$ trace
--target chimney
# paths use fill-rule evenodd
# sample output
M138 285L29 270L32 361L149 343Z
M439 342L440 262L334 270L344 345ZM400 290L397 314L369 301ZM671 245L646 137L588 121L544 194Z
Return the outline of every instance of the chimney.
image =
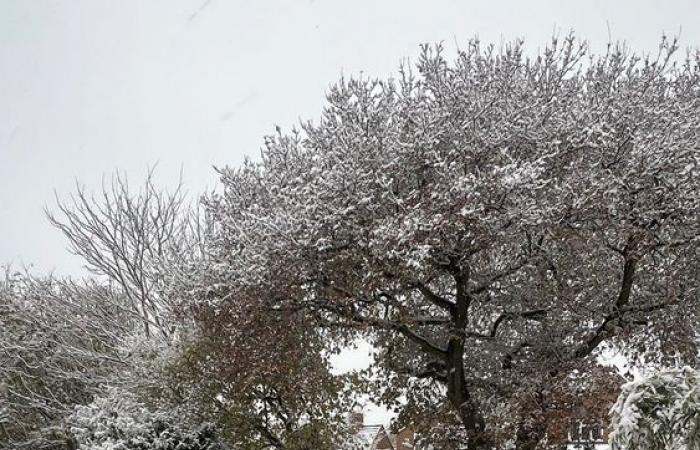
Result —
M354 411L350 413L349 412L348 423L350 427L354 432L359 431L363 427L364 423L364 416L363 412L359 411Z

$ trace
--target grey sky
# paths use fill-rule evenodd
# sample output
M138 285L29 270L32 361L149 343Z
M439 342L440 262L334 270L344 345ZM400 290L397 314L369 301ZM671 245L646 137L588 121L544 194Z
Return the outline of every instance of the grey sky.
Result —
M90 189L99 189L102 174L123 169L134 182L144 177L147 167L159 162L158 174L165 184L175 181L181 164L188 190L195 193L217 182L211 165L237 165L245 154L256 158L264 135L277 123L286 129L302 118L318 118L327 86L343 73L385 76L395 72L400 58L416 55L418 43L443 40L452 46L477 34L485 41L497 42L523 36L531 49L544 44L555 29L565 32L572 29L598 47L608 40L608 23L614 39L625 39L635 48L653 50L662 32L682 33L683 45L700 44L700 2L694 1L411 1L233 1L215 0L113 1L53 1L1 0L0 5L0 263L34 264L37 272L80 273L80 262L65 251L65 241L43 218L42 207L53 202L53 189L64 195L70 191L76 177Z

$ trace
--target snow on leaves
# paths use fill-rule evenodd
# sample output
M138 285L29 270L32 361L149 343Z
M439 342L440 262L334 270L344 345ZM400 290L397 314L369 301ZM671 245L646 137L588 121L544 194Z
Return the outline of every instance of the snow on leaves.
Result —
M208 245L208 277L233 289L243 289L270 306L304 309L326 328L370 332L389 356L377 362L390 370L443 384L472 441L485 443L484 421L494 394L510 399L520 390L540 390L545 376L560 376L596 354L602 344L616 345L633 355L651 352L657 359L680 353L692 359L692 322L697 313L700 188L700 61L697 53L679 63L675 62L676 42L663 39L656 57L639 58L620 46L611 46L606 54L588 56L586 45L571 37L554 42L535 58L526 58L521 41L497 49L474 41L450 63L439 47L424 47L416 68L402 67L396 80L343 79L330 89L321 120L285 134L280 131L268 138L260 161L220 170L224 191L204 200L214 224ZM220 306L217 295L201 296L200 301ZM409 367L398 364L397 347Z
M611 410L613 432L610 435L610 443L614 449L623 448L629 450L674 450L699 448L700 442L700 373L689 367L677 369L661 371L624 385L617 401Z

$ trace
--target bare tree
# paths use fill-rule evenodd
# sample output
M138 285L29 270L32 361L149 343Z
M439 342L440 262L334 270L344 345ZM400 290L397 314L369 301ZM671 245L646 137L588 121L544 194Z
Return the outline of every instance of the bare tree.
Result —
M159 292L163 278L163 271L168 259L180 251L191 228L190 216L184 205L184 198L181 181L172 193L157 190L153 183L153 171L150 171L144 184L136 192L130 189L126 177L116 173L108 184L103 183L102 194L97 197L87 194L84 187L76 183L76 193L71 196L69 201L56 200L60 215L47 210L46 214L51 223L63 232L70 242L70 251L83 258L88 269L95 274L105 276L118 285L130 301L132 311L141 318L146 336L151 336L155 332L167 338L171 332L165 314L168 302Z

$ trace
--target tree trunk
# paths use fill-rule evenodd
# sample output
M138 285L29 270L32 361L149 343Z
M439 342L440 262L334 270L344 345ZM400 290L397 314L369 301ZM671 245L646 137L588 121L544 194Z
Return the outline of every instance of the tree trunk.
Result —
M467 449L471 450L491 450L493 447L490 439L487 435L485 428L485 421L478 411L477 406L467 388L466 383L463 360L464 343L461 337L453 337L449 340L447 352L447 364L448 372L447 381L448 399L453 408L458 412L461 421L465 428L469 440Z
M471 299L468 291L469 267L455 260L451 260L448 269L454 278L456 291L454 308L451 312L453 321L453 328L449 339L445 357L447 369L447 393L449 402L458 414L467 434L468 441L467 450L492 450L493 446L490 438L486 432L484 419L466 384L466 380L463 357L464 353L464 333L469 321L468 316Z

